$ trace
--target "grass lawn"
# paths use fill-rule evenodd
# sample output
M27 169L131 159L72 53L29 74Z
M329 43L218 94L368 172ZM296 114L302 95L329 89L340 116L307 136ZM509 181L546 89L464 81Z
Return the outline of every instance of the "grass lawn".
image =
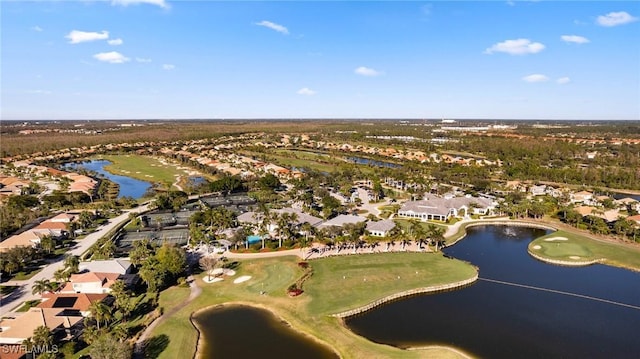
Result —
M209 306L230 302L239 302L267 308L292 325L295 329L308 334L336 349L343 358L416 358L426 356L440 358L460 357L448 350L434 348L427 351L407 351L371 342L353 333L343 326L341 320L329 315L358 307L390 294L421 287L466 279L476 274L475 268L464 262L444 258L441 254L419 253L386 253L326 258L309 262L315 273L302 285L305 293L292 299L286 294L287 287L303 275L303 271L297 264L299 258L293 256L239 261L236 276L227 278L222 282L207 284L202 281L204 274L197 276L198 285L203 288L203 293L188 305L163 321L150 336L160 338L165 335L169 338L169 344L158 358L175 358L189 356L185 348L195 348L198 334L189 321L191 313ZM246 274L252 278L244 283L234 284L233 279ZM261 290L267 294L260 295Z
M25 301L22 306L21 306L15 311L20 312L26 312L31 308L36 306L41 303L41 300L37 299L35 300Z
M102 155L101 158L109 161L113 164L104 167L105 170L113 174L126 176L138 179L143 181L160 183L166 186L171 186L176 180L177 176L184 176L188 175L186 171L176 168L179 166L164 162L152 157L136 155Z
M529 250L543 257L551 259L567 261L586 261L600 259L604 259L604 264L620 267L633 269L640 271L640 247L629 246L622 244L599 241L577 234L561 230L539 238L533 241L529 245ZM568 240L557 240L551 241L545 240L556 237L563 237ZM536 250L537 246L541 247Z
M9 279L9 281L14 280L19 281L23 280L27 280L31 278L42 270L42 268L38 267L33 267L35 268L30 268L29 270L17 272Z

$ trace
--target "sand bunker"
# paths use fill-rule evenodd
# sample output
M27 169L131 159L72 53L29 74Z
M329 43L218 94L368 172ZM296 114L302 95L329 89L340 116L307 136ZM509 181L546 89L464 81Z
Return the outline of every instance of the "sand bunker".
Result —
M575 259L579 259L582 257L576 256L571 256L568 258L572 259L577 260Z
M251 276L242 276L234 280L234 284L236 284L244 282L249 280L250 278L251 280Z
M540 245L539 245L534 245L532 248L537 250L542 248L541 247Z
M569 240L565 237L550 237L552 238L547 238L543 240L548 242L555 241L565 241Z
M220 277L210 276L205 276L203 279L204 282L207 283L213 283L223 281L224 279Z

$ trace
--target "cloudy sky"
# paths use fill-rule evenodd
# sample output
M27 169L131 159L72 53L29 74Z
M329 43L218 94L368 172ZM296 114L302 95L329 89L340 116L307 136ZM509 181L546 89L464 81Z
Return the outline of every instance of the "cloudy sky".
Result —
M373 2L357 1L257 2L141 0L74 1L1 1L1 119L50 119L325 118L421 118L548 119L640 119L640 1L495 1Z

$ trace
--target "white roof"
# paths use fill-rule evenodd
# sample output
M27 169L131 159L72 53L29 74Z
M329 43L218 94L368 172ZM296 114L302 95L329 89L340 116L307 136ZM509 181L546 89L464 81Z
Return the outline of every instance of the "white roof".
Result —
M79 270L84 271L106 273L117 273L122 275L126 274L131 266L131 261L124 259L116 259L112 260L99 260L87 262L79 262Z
M366 221L366 218L355 215L340 215L327 221L319 224L317 227L325 227L334 226L341 227L344 225L349 223L354 224Z

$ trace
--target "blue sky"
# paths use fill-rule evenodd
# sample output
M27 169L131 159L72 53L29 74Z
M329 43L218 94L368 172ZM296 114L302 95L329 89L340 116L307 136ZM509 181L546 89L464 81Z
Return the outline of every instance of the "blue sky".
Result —
M1 1L1 119L137 119L241 118L363 118L604 119L640 120L640 1L499 1L367 2L363 1L237 2L148 0L68 1Z

